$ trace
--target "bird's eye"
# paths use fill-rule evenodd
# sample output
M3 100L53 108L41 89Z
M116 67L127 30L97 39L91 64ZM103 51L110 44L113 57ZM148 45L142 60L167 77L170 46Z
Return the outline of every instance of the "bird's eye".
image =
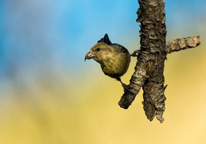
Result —
M96 51L100 51L100 48L97 48Z

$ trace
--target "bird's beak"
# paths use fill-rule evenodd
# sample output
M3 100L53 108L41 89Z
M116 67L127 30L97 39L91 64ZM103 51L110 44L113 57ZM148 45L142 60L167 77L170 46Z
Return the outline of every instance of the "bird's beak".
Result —
M86 60L86 59L90 59L94 58L94 55L91 51L89 52L85 55L85 62Z

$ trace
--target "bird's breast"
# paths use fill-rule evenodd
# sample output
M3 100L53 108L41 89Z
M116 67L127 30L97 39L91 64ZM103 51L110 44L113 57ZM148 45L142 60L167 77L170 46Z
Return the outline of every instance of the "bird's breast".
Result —
M130 55L127 53L118 53L114 55L111 55L106 58L105 59L103 63L101 63L101 67L104 73L109 76L113 78L117 78L120 77L125 74L129 66L130 60Z

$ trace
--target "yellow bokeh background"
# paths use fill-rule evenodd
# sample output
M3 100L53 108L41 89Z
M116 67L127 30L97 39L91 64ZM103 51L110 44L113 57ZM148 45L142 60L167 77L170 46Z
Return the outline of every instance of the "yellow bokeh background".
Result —
M151 122L146 119L141 102L143 100L142 95L142 91L138 94L135 100L128 110L121 109L117 104L123 92L120 84L116 81L103 75L98 65L95 67L96 71L92 71L89 73L82 73L80 77L76 79L69 76L65 78L64 84L60 86L51 85L49 82L45 82L34 80L28 83L28 87L21 90L18 88L13 87L4 95L8 96L1 102L0 135L0 144L7 144L84 144L122 144L126 143L135 144L149 144L153 143L164 144L181 144L185 143L190 144L205 144L206 140L205 136L206 132L206 105L205 107L206 97L205 85L206 77L206 69L205 65L206 57L205 45L203 44L196 49L182 51L168 55L168 59L165 63L165 76L168 87L166 90L166 110L164 114L165 121L162 125L155 119ZM123 77L123 81L128 82L132 73L136 60L134 57L128 73Z

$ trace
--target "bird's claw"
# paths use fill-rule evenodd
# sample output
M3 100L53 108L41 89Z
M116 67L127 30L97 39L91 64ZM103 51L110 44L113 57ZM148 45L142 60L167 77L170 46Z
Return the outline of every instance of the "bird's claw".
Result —
M129 93L129 94L133 95L135 94L131 92L128 86L129 85L127 85L123 83L122 82L122 86L123 88L125 93Z
M129 56L137 57L140 52L140 50L136 50Z

